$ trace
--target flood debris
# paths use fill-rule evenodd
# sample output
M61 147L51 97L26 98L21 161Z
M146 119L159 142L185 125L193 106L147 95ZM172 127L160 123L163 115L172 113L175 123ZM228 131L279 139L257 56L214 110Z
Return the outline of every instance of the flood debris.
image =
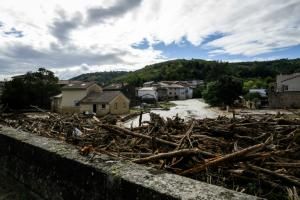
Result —
M154 113L150 113L150 121L144 122L138 127L130 129L116 125L116 119L111 117L101 119L94 116L78 115L60 115L52 113L42 113L49 116L38 118L23 114L9 114L0 116L0 124L8 126L43 136L65 141L77 146L80 153L85 156L91 154L104 153L120 159L131 160L132 162L149 165L174 173L250 194L271 199L282 199L292 195L298 196L300 187L300 120L296 118L290 119L282 115L268 115L257 117L247 116L240 118L219 117L215 119L204 119L185 121L178 116L165 119Z

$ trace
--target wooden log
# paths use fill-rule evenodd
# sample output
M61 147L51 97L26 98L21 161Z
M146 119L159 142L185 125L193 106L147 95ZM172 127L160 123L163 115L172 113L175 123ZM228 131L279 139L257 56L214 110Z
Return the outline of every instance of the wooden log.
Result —
M40 112L45 113L54 118L55 118L55 115L51 113L50 112L40 108L37 106L31 105L29 106L35 109Z
M292 184L292 185L299 186L300 186L300 180L298 178L288 175L290 176L288 176L284 174L280 174L270 170L260 167L250 164L247 164L247 168L248 167L254 170L266 173L279 178L288 182Z
M232 173L231 176L237 178L235 179L242 180L240 179L250 182L261 182L265 185L271 186L272 188L276 188L280 189L284 191L286 189L285 187L270 180L262 179L252 178L247 176L239 175L241 174L236 174Z
M153 155L152 153L148 153L138 152L120 152L120 155L129 156L130 156L145 157Z
M235 126L243 126L241 127L246 126L254 126L255 127L257 125L265 125L263 124L268 125L275 125L278 123L274 122L270 122L256 121L257 122L243 123L239 124L235 124Z
M198 173L204 170L208 167L215 166L219 165L227 161L229 161L235 159L240 158L250 153L262 148L266 146L266 144L265 143L262 143L255 145L230 154L225 155L225 156L210 160L204 164L197 165L192 168L185 170L178 174L182 175L186 175L189 174Z
M151 141L153 137L146 135L138 133L136 133L132 131L126 129L113 125L101 124L99 126L107 130L112 131L115 133L123 133L127 135L129 135L142 138L147 139ZM176 143L165 140L159 138L155 138L156 141L161 143L173 146L177 146L177 144ZM116 131L117 129L117 132Z
M185 134L181 139L179 142L179 143L176 148L175 150L179 150L183 144L186 138L189 138L193 130L195 124L193 120L189 128Z
M297 152L300 150L300 147L297 147L293 149L281 150L277 150L269 152L265 152L255 153L250 155L246 155L245 158L248 159L262 159L272 156L284 156L286 154Z
M263 164L268 165L279 167L283 167L294 168L300 168L300 162L296 163L287 163L273 162L267 162Z
M197 149L181 149L183 150L178 150L170 152L165 153L161 153L151 156L145 158L137 159L133 160L133 162L138 163L145 163L155 161L162 159L171 158L179 156L185 156L189 155L202 154L212 156L214 156L214 154Z

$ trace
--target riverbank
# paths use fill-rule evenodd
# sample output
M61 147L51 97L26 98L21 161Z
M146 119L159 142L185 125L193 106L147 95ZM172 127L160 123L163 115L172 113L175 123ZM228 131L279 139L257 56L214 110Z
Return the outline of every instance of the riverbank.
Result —
M189 100L170 101L170 106L168 110L164 110L155 108L150 109L150 112L157 114L164 118L171 118L177 115L181 118L187 121L190 119L199 119L210 118L214 119L220 116L232 117L233 115L232 111L221 110L220 108L216 107L211 107L205 103L203 99L187 99ZM254 116L275 115L280 114L291 115L295 115L295 113L300 113L300 110L271 109L254 109L238 108L234 109L236 117L249 116ZM121 124L126 127L137 127L139 124L139 116L137 116ZM149 121L150 117L149 113L142 114L142 122Z

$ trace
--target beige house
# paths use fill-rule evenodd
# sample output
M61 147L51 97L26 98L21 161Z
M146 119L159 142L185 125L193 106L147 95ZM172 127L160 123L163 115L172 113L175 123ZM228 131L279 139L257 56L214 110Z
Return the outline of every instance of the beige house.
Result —
M79 83L74 83L66 85L62 88L62 93L56 96L52 97L52 111L56 112L65 113L84 113L82 112L96 113L96 115L101 116L111 113L112 114L125 114L129 112L129 105L130 101L119 91L103 91L100 86L93 82L81 82Z
M102 116L110 113L111 114L117 114L115 115L125 114L129 112L129 105L130 101L129 100L122 92L118 91L105 91L101 93L92 93L88 95L80 101L80 108L81 112L85 112L86 111L95 113L100 116Z

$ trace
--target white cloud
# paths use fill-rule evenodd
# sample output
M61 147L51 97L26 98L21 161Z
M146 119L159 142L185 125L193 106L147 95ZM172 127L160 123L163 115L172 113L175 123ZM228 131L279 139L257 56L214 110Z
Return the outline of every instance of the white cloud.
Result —
M164 53L153 48L154 44L162 42L167 45L174 42L179 44L184 38L196 46L207 49L211 55L216 56L220 54L245 55L254 58L263 53L271 52L277 49L300 44L300 0L212 0L208 1L202 0L99 0L54 0L50 1L38 0L28 0L24 1L12 0L1 0L0 13L0 72L3 76L24 72L35 69L37 65L53 69L62 77L69 77L74 74L90 71L102 71L121 67L131 70L143 67L144 65L165 60ZM149 48L143 49L134 48L132 44L138 44L146 39L150 43ZM205 38L216 33L224 33L223 37L207 42ZM5 34L13 28L22 32L23 37L15 37L17 34ZM87 65L88 69L82 70L82 65Z

